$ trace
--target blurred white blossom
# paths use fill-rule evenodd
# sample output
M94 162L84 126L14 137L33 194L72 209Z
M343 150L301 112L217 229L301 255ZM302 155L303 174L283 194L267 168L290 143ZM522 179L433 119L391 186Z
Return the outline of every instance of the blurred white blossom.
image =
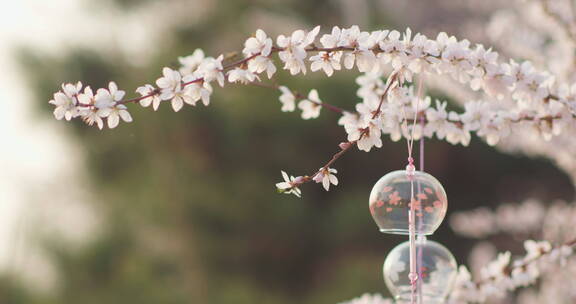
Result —
M314 89L309 92L307 99L302 100L298 103L298 107L302 112L302 119L311 119L319 117L321 108L320 102L321 103L317 90Z

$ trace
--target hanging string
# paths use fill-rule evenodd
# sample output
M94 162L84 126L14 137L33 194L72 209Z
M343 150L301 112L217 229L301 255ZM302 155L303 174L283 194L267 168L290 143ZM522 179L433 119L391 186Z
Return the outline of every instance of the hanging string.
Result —
M425 122L424 115L421 115L420 118L420 124L422 135L421 133L420 142L420 154L420 171L423 172L424 172L424 133Z
M424 128L425 124L424 115L420 115L420 119L419 119L421 131L420 142L420 154L419 152L420 160L420 171L424 173ZM423 235L421 238L419 236L418 243L417 253L418 259L417 263L418 267L418 273L419 279L423 277L422 270L423 272L422 265L423 265L422 248L426 239ZM422 304L423 299L422 290L423 283L421 279L417 281L418 299L418 304ZM418 188L420 194L422 190L420 183L418 183ZM421 98L420 91L417 98ZM421 78L420 86L424 80ZM424 223L420 220L419 224L421 225Z
M409 278L411 285L411 304L416 304L416 300L418 292L418 278L419 278L416 261L416 255L415 216L414 175L416 170L414 164L414 160L412 156L415 131L418 118L418 116L423 82L421 78L418 88L416 106L414 110L414 115L412 128L408 140L407 138L408 161L408 165L405 167L411 184L411 189L410 208L408 216L409 218L409 234L410 256L410 267ZM403 123L405 130L408 130L408 117L407 117L404 105L402 105L402 108L404 119Z

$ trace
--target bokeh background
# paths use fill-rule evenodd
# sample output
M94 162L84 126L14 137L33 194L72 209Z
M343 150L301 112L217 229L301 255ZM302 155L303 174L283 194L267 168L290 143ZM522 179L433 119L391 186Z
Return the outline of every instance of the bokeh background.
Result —
M353 151L337 162L340 184L327 194L319 185L305 185L303 199L277 194L274 186L282 168L297 175L313 171L327 160L346 135L336 124L337 116L325 110L318 120L302 121L296 113L281 113L278 92L260 88L232 85L216 91L210 107L186 107L176 114L166 104L158 111L133 107L134 122L103 132L79 122L54 121L48 101L62 82L79 80L94 87L103 87L112 79L130 94L135 87L158 78L162 66L177 66L177 56L189 55L197 47L212 55L240 50L245 39L260 27L273 36L320 24L325 32L333 25L348 26L357 24L366 30L408 27L434 37L439 30L464 35L475 42L490 43L484 26L496 6L505 5L505 1L480 1L292 0L109 0L93 1L71 0L0 0L0 87L0 157L0 304L182 303L335 303L369 292L387 293L380 270L386 253L405 238L380 234L368 213L367 198L374 183L385 173L405 166L406 145L385 140L383 148L369 153ZM449 196L449 212L521 201L532 196L546 202L575 198L571 179L547 160L501 153L475 138L467 149L434 140L426 141L426 170L443 182ZM323 100L350 109L357 102L354 72L341 72L328 79L317 73L293 79L283 71L278 74L279 82L304 93L317 87ZM459 263L466 263L473 241L456 236L446 221L432 238L444 244L453 251ZM521 243L495 239L505 249L521 252Z

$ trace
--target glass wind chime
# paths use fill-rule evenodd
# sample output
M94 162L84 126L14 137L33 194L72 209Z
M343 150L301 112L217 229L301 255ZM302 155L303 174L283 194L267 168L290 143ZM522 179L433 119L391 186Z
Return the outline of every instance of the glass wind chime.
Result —
M410 164L406 170L394 171L385 175L376 183L371 192L369 205L371 214L382 233L409 235L409 241L400 244L389 253L385 260L383 269L385 282L388 288L398 303L421 303L432 304L443 303L451 288L456 276L457 267L455 259L448 249L436 242L426 239L426 236L434 233L444 219L447 208L447 197L444 189L438 180L429 174L421 171L411 170Z
M456 278L457 266L455 259L447 248L436 242L425 239L439 227L445 216L447 208L447 198L445 190L439 181L430 174L423 172L423 138L420 142L421 169L417 171L413 164L412 153L413 133L408 142L408 165L405 170L393 171L383 176L374 186L370 194L369 203L370 212L381 232L393 234L409 235L409 240L392 249L386 258L383 267L384 281L397 303L424 304L439 304L444 302ZM415 125L418 106L416 106Z

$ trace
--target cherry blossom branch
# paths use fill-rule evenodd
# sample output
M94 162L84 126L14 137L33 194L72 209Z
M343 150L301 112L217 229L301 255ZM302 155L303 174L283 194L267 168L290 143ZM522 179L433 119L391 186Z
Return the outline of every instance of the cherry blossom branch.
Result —
M337 106L321 101L319 101L307 99L308 97L297 91L290 89L289 89L291 93L296 99L305 100L309 100L313 103L317 105L325 108L333 112L341 114L345 112L350 112ZM275 83L269 84L271 83L254 82L249 85L265 88L278 90L282 87L286 87Z
M474 280L463 265L459 272L456 286L452 294L450 303L482 302L491 297L503 298L508 292L517 288L535 283L538 278L543 278L543 285L546 280L554 280L549 275L554 275L554 264L564 267L568 261L572 264L575 260L567 258L574 257L576 242L576 236L572 230L575 207L574 203L557 202L547 207L540 201L529 199L520 204L502 204L496 210L491 211L486 208L480 208L470 211L456 213L451 216L450 225L456 233L469 237L484 239L489 235L499 233L505 233L515 235L538 235L547 241L538 241L528 240L524 242L525 256L512 261L510 252L500 253L495 261L488 263L484 260L472 264L481 263L482 267L478 277Z
M311 181L322 182L325 188L328 188L330 183L330 178L334 178L336 181L335 185L337 184L337 180L334 175L336 173L335 169L331 169L330 166L334 163L361 140L368 135L370 131L370 127L361 128L358 139L345 141L339 144L340 150L332 156L330 160L316 172L310 175L294 177L290 177L283 171L284 182L279 183L276 185L279 191L283 193L294 194L298 196L301 196L300 186ZM377 118L381 113L382 109L382 105L388 94L389 90L398 84L398 73L392 73L389 78L386 86L380 98L377 110L373 112L372 119Z
M118 102L118 104L122 104L133 103L138 102L144 99L152 97L160 94L162 90L158 89L154 89L151 93L135 98L130 99ZM232 68L245 64L254 58L260 55L260 52L245 58L229 64L223 67L222 71L226 71ZM202 83L204 80L203 76L195 79L184 82L180 85L182 89L189 85L196 83Z
M553 252L563 250L576 246L576 239L574 239L556 247L551 247L548 242L544 241L537 244L535 248L536 249L532 249L532 255L528 258L520 260L516 263L510 263L502 269L502 275L509 277L516 271L521 270L525 271L528 266L533 263L537 262ZM498 279L498 275L491 275L483 280L475 282L478 287L479 286Z
M261 53L259 52L252 55L224 66L220 71L223 72L227 71L235 67L241 66L247 64L251 60L261 55ZM353 51L355 48L345 47L321 48L315 46L305 49L306 52L324 52L347 51ZM143 96L133 98L121 101L118 101L118 104L125 104L138 102L144 99L155 96L160 94L161 90L156 88L152 93L147 94ZM181 85L182 89L183 88L191 84L196 83L202 83L204 80L203 76L183 83ZM284 51L284 48L273 47L269 56L280 51ZM332 108L329 104L326 108ZM337 109L333 108L332 110ZM379 51L375 50L377 52Z
M563 118L564 117L556 115L556 116L547 115L542 117L532 116L522 116L518 118L510 120L511 123L532 122L540 122L542 121L549 122ZM420 111L417 116L416 122L422 122L423 127L430 121L426 118L427 116L425 111ZM454 124L460 128L464 128L464 124L460 120L456 120L448 118L446 121ZM407 123L411 124L416 120L409 118L405 120Z
M164 67L162 77L156 80L156 87L148 84L135 90L141 97L124 99L125 91L120 91L114 83L93 93L91 88L66 83L50 102L56 106L54 114L57 119L80 117L87 123L103 128L105 119L110 128L116 127L121 119L128 122L132 119L125 105L138 102L145 107L151 105L156 110L162 101L169 101L174 110L179 111L185 103L194 106L201 100L204 105L209 105L214 81L221 86L230 83L254 84L261 80L259 74L265 72L270 79L277 69L272 57L275 53L291 75L306 73L307 66L304 61L310 53L318 53L309 58L311 71L323 70L328 76L343 68L352 69L355 65L363 74L357 81L362 82L358 94L363 101L356 105L357 111L352 113L321 101L316 90L311 90L307 97L281 86L274 86L281 91L282 111L294 111L296 98L304 120L319 117L321 107L343 114L338 124L343 125L348 135L348 142L343 143L346 152L352 144L365 151L382 146L381 134L389 134L394 141L402 137L421 136L401 125L405 118L401 113L413 111L411 107L418 98L400 84L411 81L413 74L425 73L446 74L475 90L482 90L489 96L499 100L508 97L516 103L468 102L464 113L447 112L445 103L437 103L435 108L423 106L424 124L412 128L423 128L425 137L434 135L451 143L468 145L471 131L485 137L491 146L511 132L513 124L531 121L546 139L558 134L561 129L569 127L574 117L566 115L566 108L573 113L576 102L576 87L555 83L549 75L536 71L529 62L517 63L501 63L497 61L498 54L480 45L472 48L467 40L458 40L441 32L436 39L429 39L418 33L414 37L409 29L402 35L399 31L383 31L363 32L355 26L347 29L334 28L319 39L321 46L315 44L319 26L308 32L297 30L290 36L279 35L275 43L261 30L247 40L242 51L244 58L223 65L224 56L206 57L200 49L190 56L179 58L182 65L178 71ZM324 165L318 172L297 182L313 180L321 181L327 189L326 180L336 182L337 178L328 172L333 168ZM385 87L378 83L390 64L394 71ZM387 96L392 82L397 86L391 96Z
M482 269L482 275L484 278L480 281L475 282L471 280L471 276L466 267L461 266L459 270L454 288L450 296L449 303L481 303L492 297L497 297L501 298L505 296L507 292L512 291L520 287L533 284L552 263L560 263L562 266L566 261L574 252L573 248L576 244L576 239L559 246L553 248L548 241L543 241L538 242L530 240L523 242L527 253L525 257L512 263L510 252L500 253L495 261L491 262Z
M347 51L355 53L359 61L360 59L359 55L364 51L365 56L373 56L376 54L392 52L402 56L405 51L405 47L402 43L398 45L383 46L381 42L377 43L364 41L364 45L362 49L362 33L358 32L359 36L352 39L348 39L348 46L319 47L313 45L314 38L317 33L318 27L306 35L305 43L300 41L302 37L296 39L298 33L304 36L303 31L296 31L289 39L280 35L278 42L283 41L284 47L280 47L272 46L271 40L267 38L262 31L257 32L256 38L250 38L247 42L251 39L262 45L256 47L257 51L252 52L245 49L244 53L247 54L246 58L237 61L220 68L216 67L221 63L221 57L211 66L216 66L215 73L222 73L232 68L248 65L251 61L260 57L266 58L270 58L270 55L277 52L282 53L287 53L291 56L290 52L294 52L293 47L295 46L300 48L301 52L320 52L323 56L316 56L321 60L314 63L320 63L320 66L328 73L338 66L339 70L339 63L332 60L331 56L339 55L340 52ZM417 34L414 38L414 46L412 46L412 54L414 54L416 45L418 38L424 38L419 40L418 43L425 42L417 47L422 48L418 51L420 55L415 57L417 63L432 64L435 60L446 59L453 60L448 56L443 56L446 54L441 54L434 50L434 48L426 45L427 42L425 36ZM149 98L158 97L164 88L148 88L148 93L140 97L127 100L116 100L114 104L121 105L134 102L140 102ZM384 38L389 35L392 39L401 42L398 38L397 32L377 31L371 34L369 38L378 40ZM178 88L174 89L184 90L186 86L193 84L203 84L207 80L203 77L196 77L185 81L179 84ZM296 61L295 66L290 68L292 74L305 70L301 62ZM340 42L335 43L325 41L335 37L325 37L331 35L324 35L321 40L324 45L339 44ZM484 74L490 74L489 69L479 64L478 67ZM411 38L411 34L408 30L403 42L409 42ZM545 100L554 99L554 95L550 94L547 96L543 96ZM210 77L213 78L218 78L220 85L224 85L220 77ZM262 46L263 42L267 48L262 54ZM77 96L79 92L73 92L73 97ZM340 35L340 30L337 28L336 34ZM294 39L299 40L293 45L289 44L295 42ZM306 44L312 44L312 47L306 47ZM412 77L409 75L404 75L401 77ZM177 98L177 104L182 103ZM191 101L187 102L192 104L196 101ZM446 40L447 35L441 38ZM351 31L356 30L352 26ZM175 105L175 109L181 107ZM451 36L448 40L453 41ZM454 59L460 61L459 57ZM252 74L252 81L255 77ZM170 98L163 98L164 101ZM168 96L175 94L165 94ZM341 35L344 36L344 30ZM404 66L400 69L406 69ZM494 75L498 77L499 73ZM67 116L73 116L72 113ZM336 33L333 31L332 36ZM364 35L365 40L368 38ZM360 69L360 61L358 64ZM403 73L409 72L405 70ZM78 98L70 98L74 100ZM288 68L288 63L285 68ZM280 59L285 60L285 58ZM208 101L203 102L208 103Z

